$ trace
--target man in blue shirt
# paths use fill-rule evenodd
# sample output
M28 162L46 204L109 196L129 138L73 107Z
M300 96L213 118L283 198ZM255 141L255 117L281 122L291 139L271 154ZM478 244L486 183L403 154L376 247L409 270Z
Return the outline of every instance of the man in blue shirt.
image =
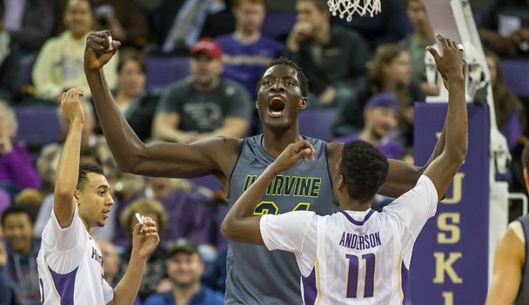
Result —
M155 294L149 297L145 300L144 305L172 305L176 304L199 305L224 305L224 299L221 294L201 285L200 281L204 271L204 263L199 253L198 247L192 242L186 239L179 239L174 243L167 246L167 273L172 285L172 290L162 293Z

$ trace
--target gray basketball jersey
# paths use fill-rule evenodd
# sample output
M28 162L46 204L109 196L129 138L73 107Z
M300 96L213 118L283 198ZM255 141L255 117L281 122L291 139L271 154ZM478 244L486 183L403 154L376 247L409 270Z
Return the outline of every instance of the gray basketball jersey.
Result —
M263 246L254 245L234 242L230 242L227 260L227 275L225 304L264 304L268 305L285 304L294 305L303 303L301 295L300 282L300 272L293 254L281 251L269 251ZM328 163L327 143L321 140L305 137L314 147L316 161L299 162L293 168L278 175L268 188L266 194L256 208L255 214L278 214L296 210L308 210L313 211L320 215L332 214L339 209L333 204L332 187ZM231 207L241 195L274 160L262 147L262 134L244 140L239 156L232 173L228 200Z
M525 258L524 267L522 275L522 282L516 299L514 305L525 305L529 304L529 215L524 215L517 220L521 222L523 228L525 239L525 254L526 252Z

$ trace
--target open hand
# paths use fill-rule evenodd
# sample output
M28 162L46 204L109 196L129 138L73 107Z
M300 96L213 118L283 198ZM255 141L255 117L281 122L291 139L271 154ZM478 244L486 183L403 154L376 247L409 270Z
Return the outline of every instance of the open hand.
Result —
M160 240L157 230L156 223L149 217L144 217L142 223L143 224L137 223L133 232L133 250L142 258L146 258L154 251L158 244Z
M63 114L68 120L70 123L76 121L82 124L85 120L83 109L79 100L79 96L83 96L83 91L79 88L73 88L62 94L61 101L61 107Z
M444 37L440 34L435 34L442 48L442 57L433 46L428 46L427 49L433 56L438 70L442 77L444 85L448 89L450 81L464 81L464 77L465 61L463 55L463 49L458 47L458 45L453 41Z
M103 67L114 55L122 44L119 41L113 40L110 42L111 35L109 30L100 31L91 33L87 36L84 58L84 63L85 71L97 70Z
M305 160L308 158L314 162L314 148L307 140L302 140L295 143L290 144L285 149L277 158L272 165L277 172L281 172L289 169L293 167L297 162L301 160Z

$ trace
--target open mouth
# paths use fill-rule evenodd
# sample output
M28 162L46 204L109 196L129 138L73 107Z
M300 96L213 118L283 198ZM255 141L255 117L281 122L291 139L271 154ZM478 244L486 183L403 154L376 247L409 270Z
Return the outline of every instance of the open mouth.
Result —
M285 104L282 99L278 97L275 97L269 102L268 107L268 111L271 117L280 117L283 113L285 108Z

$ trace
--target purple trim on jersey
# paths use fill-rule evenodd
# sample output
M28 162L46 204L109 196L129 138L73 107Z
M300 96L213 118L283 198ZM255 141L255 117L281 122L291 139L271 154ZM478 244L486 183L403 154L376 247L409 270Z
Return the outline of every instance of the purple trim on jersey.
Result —
M353 224L359 226L363 226L372 215L374 212L374 210L370 210L367 214L362 221L358 221L354 220L351 216L344 211L339 211Z
M407 288L408 272L409 272L407 268L405 266L404 262L402 262L401 267L401 286L403 293L405 293Z
M307 305L314 305L318 294L316 284L316 278L315 267L307 278L302 276L303 294L304 304Z
M74 305L74 293L75 281L76 275L78 268L67 274L61 274L55 273L52 269L48 267L49 271L52 276L53 282L56 289L61 298L61 305Z

